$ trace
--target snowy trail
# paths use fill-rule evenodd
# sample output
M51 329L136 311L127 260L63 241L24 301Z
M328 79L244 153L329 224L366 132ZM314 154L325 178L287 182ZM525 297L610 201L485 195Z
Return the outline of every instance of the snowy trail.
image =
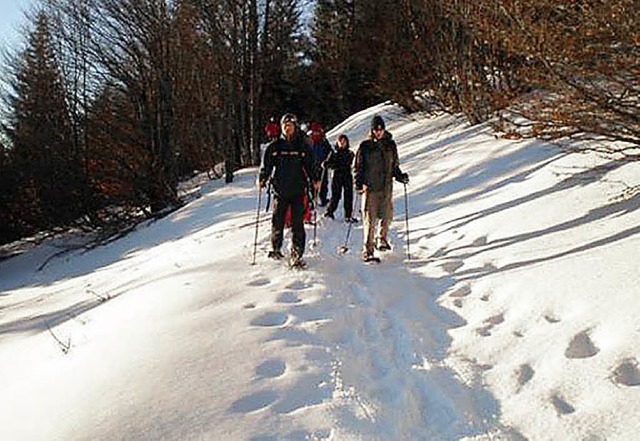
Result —
M344 243L348 224L342 222L340 208L335 220L323 219L319 221L317 246L308 248L306 256L310 266L305 272L291 271L297 279L281 297L291 300L294 304L289 312L267 316L283 324L286 316L298 317L297 321L287 321L287 329L274 338L284 338L309 345L309 352L325 354L322 358L325 379L330 375L332 386L330 412L338 439L410 439L415 440L477 438L484 439L497 429L498 405L478 381L479 375L472 370L466 373L466 380L444 364L450 340L447 331L464 324L458 316L437 304L432 281L410 273L405 265L403 240L392 232L396 250L382 254L382 264L364 264L359 258L362 241L362 227L359 223L352 229L348 254L341 254L337 251ZM262 234L260 245L261 255L258 265L274 265L263 258L268 246L268 234ZM315 290L316 299L303 307L299 303L304 289ZM262 271L256 275L256 284L267 282ZM307 226L308 243L312 243L312 228ZM397 221L395 228L402 228L403 224ZM315 326L308 327L310 318Z
M395 237L396 250L382 254L382 264L365 265L359 259L362 237L361 224L354 229L349 253L343 256L335 252L345 238L346 224L326 219L320 229L322 241L317 251L318 259L317 271L325 284L327 295L331 296L335 317L319 331L319 335L333 348L335 391L344 402L342 417L366 439L454 439L488 433L496 423L490 419L497 413L497 406L479 385L468 386L443 364L449 342L446 330L462 325L460 318L436 304L429 281L409 273L403 264L404 248L401 238Z

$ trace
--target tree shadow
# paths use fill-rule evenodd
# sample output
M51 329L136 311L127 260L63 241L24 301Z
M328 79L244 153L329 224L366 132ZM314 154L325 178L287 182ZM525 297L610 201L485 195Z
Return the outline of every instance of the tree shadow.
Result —
M34 334L51 329L73 320L85 313L125 294L151 284L155 284L167 278L178 275L197 274L209 274L212 270L211 265L203 265L184 271L176 271L171 274L163 275L153 278L147 276L124 280L118 285L111 287L108 292L96 292L86 288L84 293L73 293L73 303L55 310L40 314L31 315L17 319L4 322L0 322L0 336L11 334ZM30 298L12 304L9 308L17 310L28 308L34 304L40 304L41 298ZM47 294L48 297L55 298L58 293L68 294L62 287L59 292L55 291Z
M444 231L454 230L484 217L498 213L552 194L578 187L584 187L600 180L609 172L626 164L618 161L613 160L605 164L585 170L567 177L561 181L550 187L494 206L480 211L449 220L440 226L449 225ZM544 167L558 158L553 158L549 160L537 165L533 170L524 172L516 176L505 181L503 185L513 182L521 181L525 179L534 171ZM459 198L458 203L465 200Z
M458 259L464 259L484 253L542 237L548 235L570 230L589 223L598 222L608 218L623 216L640 208L640 194L636 194L629 199L615 202L591 210L584 215L555 225L550 227L508 237L498 239L488 242L478 250L453 256ZM637 228L631 228L580 246L574 247L560 253L556 253L542 259L534 259L528 262L534 263L566 256L571 254L601 247L632 236L637 232ZM466 246L449 249L445 254L445 256L470 247ZM519 263L516 267L523 266Z
M189 236L212 229L208 234L223 234L227 231L243 228L249 228L255 224L246 213L255 213L257 194L255 190L255 169L246 169L237 172L233 184L225 186L223 180L214 181L205 186L205 195L186 206L157 221L144 222L126 236L107 244L89 249L76 250L52 259L42 270L38 270L47 260L60 251L61 244L54 241L45 243L27 253L0 262L0 296L7 295L6 291L16 290L22 288L48 286L56 282L89 274L116 263L129 260L138 252L151 249L165 243L182 240ZM234 193L234 198L227 197L227 193L232 188Z

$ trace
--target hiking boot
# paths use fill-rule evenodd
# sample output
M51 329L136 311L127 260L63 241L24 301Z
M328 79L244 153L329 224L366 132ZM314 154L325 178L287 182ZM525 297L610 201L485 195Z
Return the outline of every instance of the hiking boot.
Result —
M306 263L299 252L293 251L292 250L289 262L289 264L291 268L301 269L306 268L307 264Z
M375 256L372 252L365 251L364 253L363 251L362 258L363 262L368 263L377 263L381 262L380 258Z
M377 249L381 251L387 251L391 249L391 247L387 240L384 238L379 238L378 240Z
M304 269L308 266L305 260L301 258L292 258L289 263L291 269Z
M327 211L326 213L325 211L324 217L332 219L335 219L334 214L331 212Z
M274 251L269 251L268 256L268 258L276 260L280 260L284 258L285 256L278 250L272 250Z

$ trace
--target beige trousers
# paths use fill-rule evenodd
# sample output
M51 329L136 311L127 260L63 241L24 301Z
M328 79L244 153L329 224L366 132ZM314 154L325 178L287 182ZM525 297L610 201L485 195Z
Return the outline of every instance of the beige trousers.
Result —
M363 233L364 233L363 252L370 254L374 251L376 238L387 239L388 230L393 217L392 191L382 191L380 192L365 192L362 199ZM379 231L376 236L376 231L379 222Z

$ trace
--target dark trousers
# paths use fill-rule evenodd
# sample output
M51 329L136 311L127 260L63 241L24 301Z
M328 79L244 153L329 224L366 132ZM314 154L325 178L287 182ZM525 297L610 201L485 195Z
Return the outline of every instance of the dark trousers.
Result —
M320 188L319 193L320 204L324 206L328 203L328 177L329 171L323 168L323 169L321 177L321 184Z
M304 197L302 194L297 196L285 198L277 196L274 199L274 208L272 218L272 226L271 241L273 250L280 250L283 243L285 221L285 217L288 207L291 207L292 225L292 253L295 253L298 257L302 256L304 252L306 239L303 219L304 213Z
M353 181L351 173L345 174L334 173L331 190L331 200L327 212L334 213L341 198L342 193L344 190L344 209L345 219L352 217L353 199Z

